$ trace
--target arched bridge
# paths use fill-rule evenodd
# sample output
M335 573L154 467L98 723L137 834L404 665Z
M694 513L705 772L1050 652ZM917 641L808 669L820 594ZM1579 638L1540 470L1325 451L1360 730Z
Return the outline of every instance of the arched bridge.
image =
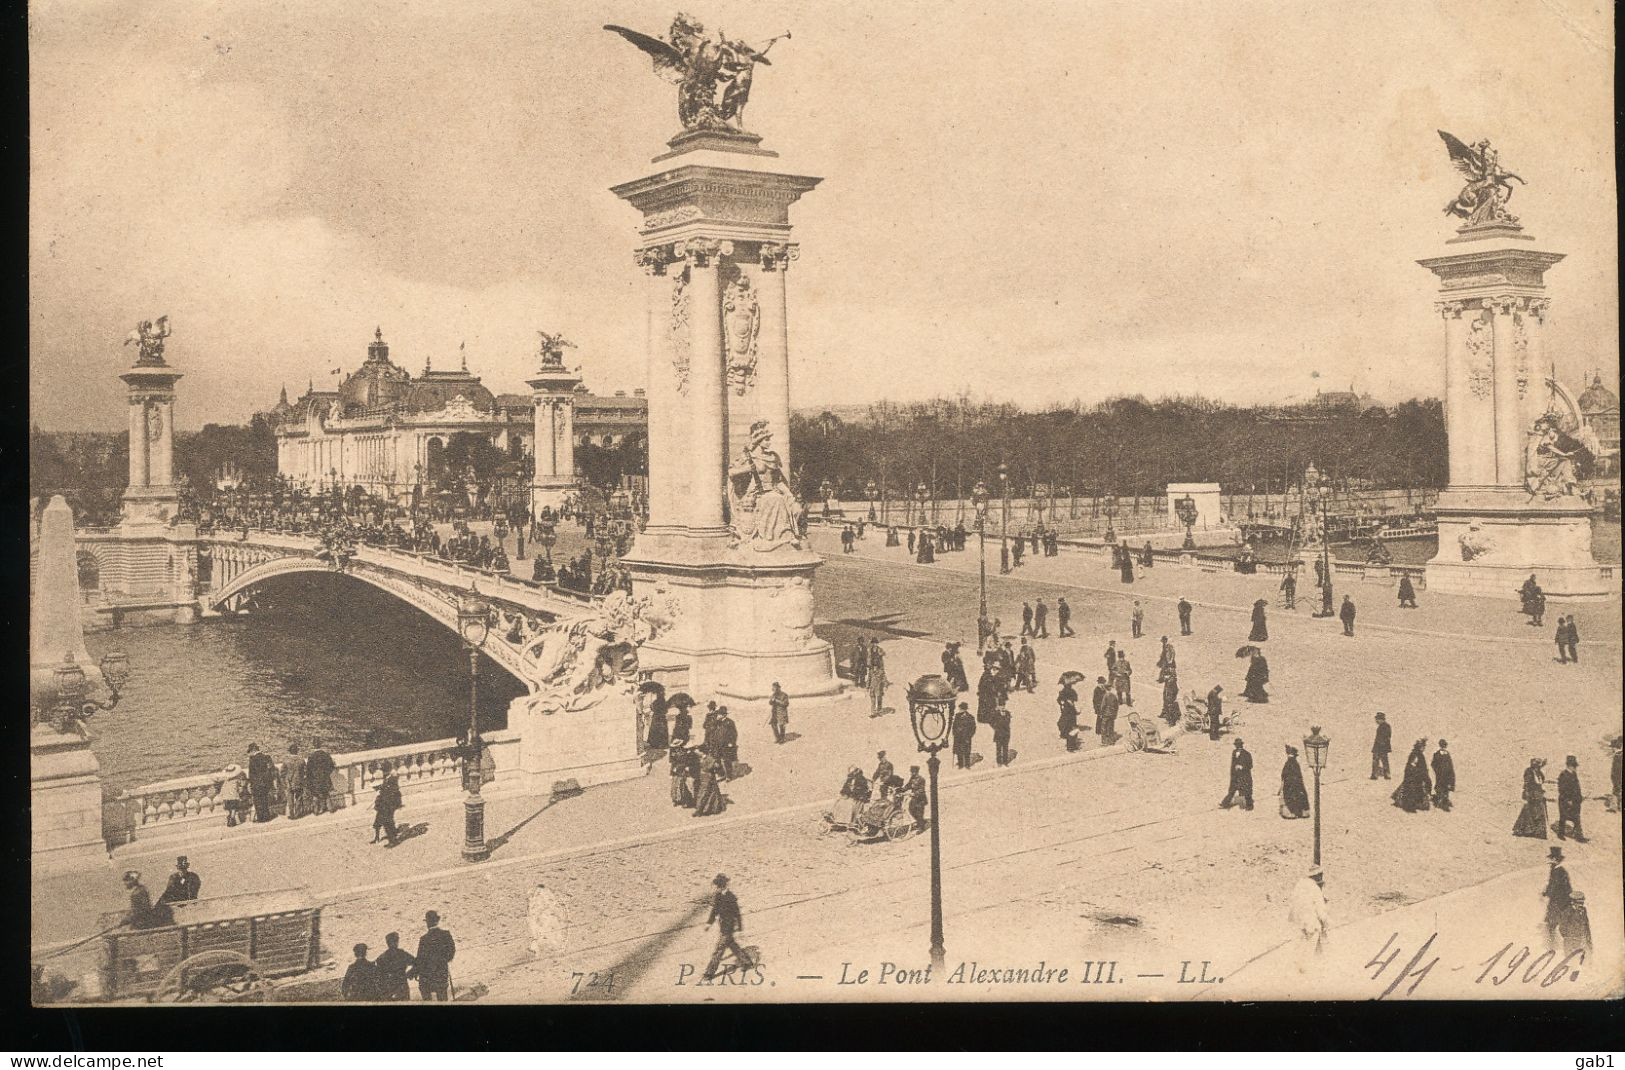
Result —
M521 649L540 629L593 613L592 600L481 570L474 570L411 551L358 545L341 563L320 556L316 540L287 534L251 534L244 540L233 535L199 538L198 547L209 556L209 580L199 599L207 609L233 609L258 587L277 578L297 574L343 574L396 597L456 632L459 601L472 593L496 610L483 652L527 686L533 683L521 660ZM509 638L516 618L519 622L517 643Z

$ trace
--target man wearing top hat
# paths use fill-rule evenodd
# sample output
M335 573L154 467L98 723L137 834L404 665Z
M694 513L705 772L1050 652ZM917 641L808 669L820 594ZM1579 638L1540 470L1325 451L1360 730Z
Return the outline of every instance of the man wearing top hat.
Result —
M1578 763L1576 755L1567 755L1564 769L1557 777L1557 794L1558 816L1556 831L1559 839L1565 839L1568 826L1572 824L1573 839L1577 842L1587 842L1583 832L1581 821L1582 791L1578 776Z
M183 855L176 858L176 871L169 876L165 890L159 897L158 904L165 904L195 900L199 895L201 880L198 874L190 870L188 858Z
M1572 883L1563 864L1564 857L1563 848L1554 846L1549 849L1549 871L1548 882L1542 894L1547 900L1544 920L1553 948L1561 946L1560 929L1572 899Z
M1433 804L1435 808L1447 812L1451 810L1450 794L1455 788L1456 782L1453 759L1448 750L1447 740L1439 739L1437 745L1437 749L1431 760L1433 775Z

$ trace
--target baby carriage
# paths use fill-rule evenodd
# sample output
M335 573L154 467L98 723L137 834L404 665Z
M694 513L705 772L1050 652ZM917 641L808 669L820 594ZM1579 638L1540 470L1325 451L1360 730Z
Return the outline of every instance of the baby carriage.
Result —
M1174 752L1181 731L1177 727L1165 725L1159 718L1141 718L1131 711L1128 716L1129 731L1125 738L1125 743L1131 752L1147 751L1166 754Z
M1184 704L1184 713L1182 726L1186 731L1199 732L1208 732L1209 726L1206 697L1194 691L1187 692ZM1236 709L1227 709L1222 712L1220 723L1220 733L1233 732L1241 723L1241 712Z

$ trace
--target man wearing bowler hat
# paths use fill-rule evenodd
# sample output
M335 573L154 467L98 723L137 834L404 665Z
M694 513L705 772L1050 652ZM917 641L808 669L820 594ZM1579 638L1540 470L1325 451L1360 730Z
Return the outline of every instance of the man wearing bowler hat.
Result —
M731 952L741 969L750 969L751 962L748 956L735 940L735 933L742 931L742 915L736 896L729 890L727 876L719 873L712 882L715 889L712 899L712 908L706 926L707 930L714 922L718 927L718 940L712 956L703 975L704 979L709 980L715 977L725 952Z

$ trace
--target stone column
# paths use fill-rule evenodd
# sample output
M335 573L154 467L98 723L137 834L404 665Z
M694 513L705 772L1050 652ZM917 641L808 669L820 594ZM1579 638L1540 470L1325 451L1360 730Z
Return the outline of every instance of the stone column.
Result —
M722 257L732 253L732 243L696 237L682 244L681 253L686 257L688 270L689 368L688 373L687 442L681 443L689 460L690 491L682 505L683 522L693 533L720 534L726 531L723 513L726 472L727 417L725 363L721 314L719 273Z
M799 247L792 243L763 243L761 247L761 271L758 277L761 303L761 324L756 389L760 392L759 407L773 434L773 445L781 458L787 478L792 470L790 431L790 387L788 366L787 317L787 277L789 264L799 257Z
M647 430L650 474L649 487L649 528L658 529L677 526L680 496L677 478L668 470L679 458L672 415L685 405L686 378L679 380L673 362L672 313L676 287L681 279L684 263L674 258L669 245L658 245L637 250L635 260L646 276Z
M1545 363L1544 346L1545 318L1550 302L1547 298L1536 297L1527 299L1527 308L1521 316L1524 345L1523 360L1526 369L1520 378L1521 426L1526 429L1531 427L1535 418L1543 411L1546 392L1543 387L1550 370Z
M172 486L175 482L173 471L173 398L167 398L157 402L160 432L158 440L152 444L151 483L157 486Z
M1520 418L1517 377L1514 314L1521 300L1512 296L1497 296L1484 299L1484 306L1492 311L1494 347L1492 379L1492 394L1494 411L1496 482L1500 486L1521 485L1523 476L1522 449L1523 429Z
M143 488L150 485L150 473L148 453L147 410L148 403L144 395L132 395L130 399L129 454L129 487L134 488Z
M1468 432L1465 425L1468 418L1468 393L1465 346L1466 324L1462 317L1466 302L1454 300L1437 302L1436 307L1443 317L1445 327L1446 375L1445 402L1448 448L1448 485L1460 485L1469 482L1471 460L1468 454Z

